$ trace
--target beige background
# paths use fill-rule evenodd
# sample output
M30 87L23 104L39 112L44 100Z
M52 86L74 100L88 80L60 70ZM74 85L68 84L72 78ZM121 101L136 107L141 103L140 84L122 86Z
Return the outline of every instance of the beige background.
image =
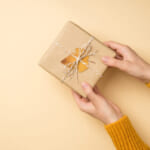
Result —
M63 85L53 77L39 67L37 64L41 56L49 46L66 21L71 20L75 22L87 30L99 39L103 41L112 39L129 45L133 48L146 60L150 62L150 0L58 0L0 0L0 88L0 149L5 150L69 150L101 150L114 150L113 144L103 127L102 123L79 111L73 99L69 89ZM124 113L129 116L136 129L145 142L150 145L150 91L143 83L115 69L109 69L103 79L99 84L102 93L120 106Z

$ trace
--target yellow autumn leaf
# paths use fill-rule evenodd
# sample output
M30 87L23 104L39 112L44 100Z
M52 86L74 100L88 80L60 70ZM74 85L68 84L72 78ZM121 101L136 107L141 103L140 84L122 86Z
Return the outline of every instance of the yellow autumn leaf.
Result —
M72 53L72 55L70 55L63 59L61 62L63 64L70 68L73 64L73 62L77 61L75 60L77 59L72 56L73 55L77 57L79 56L79 52L81 51L82 53L85 49L76 48L75 50L76 51ZM88 62L89 56L87 56L83 58L82 61L82 62L80 60L80 63L79 61L78 68L78 72L82 72L86 70L87 68L88 70L87 64L88 66ZM83 61L85 64L83 64L83 62L82 64ZM71 63L70 64L70 65L67 64Z

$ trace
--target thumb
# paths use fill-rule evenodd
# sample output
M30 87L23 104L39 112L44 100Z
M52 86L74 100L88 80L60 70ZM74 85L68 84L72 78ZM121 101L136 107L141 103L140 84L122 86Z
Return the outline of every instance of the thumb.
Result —
M87 84L89 83L83 82L82 85L82 87L84 91L87 96L88 99L92 102L93 102L93 104L97 103L97 94L96 94L91 86L92 85Z
M119 60L116 59L108 56L106 56L102 57L102 59L103 63L111 67L113 67L117 68L121 70L125 70L125 63L123 61Z

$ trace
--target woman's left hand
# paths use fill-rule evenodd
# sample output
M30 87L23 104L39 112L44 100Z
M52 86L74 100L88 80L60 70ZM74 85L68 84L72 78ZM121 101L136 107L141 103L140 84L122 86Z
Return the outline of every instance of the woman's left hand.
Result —
M114 104L110 101L103 97L100 93L97 87L92 88L89 84L84 82L82 85L84 91L87 96L87 98L85 98L81 96L75 92L73 91L72 93L75 100L81 111L85 112L100 120L105 124L110 124L114 122L115 122L120 119L123 115L120 109Z

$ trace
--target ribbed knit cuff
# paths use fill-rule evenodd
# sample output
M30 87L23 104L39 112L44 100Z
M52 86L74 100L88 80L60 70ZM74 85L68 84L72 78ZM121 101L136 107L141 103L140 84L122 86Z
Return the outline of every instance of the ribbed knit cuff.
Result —
M147 150L149 149L143 142L139 137L133 127L130 121L127 116L123 116L121 119L116 122L113 123L105 126L105 128L110 136L113 142L117 149L118 150Z

